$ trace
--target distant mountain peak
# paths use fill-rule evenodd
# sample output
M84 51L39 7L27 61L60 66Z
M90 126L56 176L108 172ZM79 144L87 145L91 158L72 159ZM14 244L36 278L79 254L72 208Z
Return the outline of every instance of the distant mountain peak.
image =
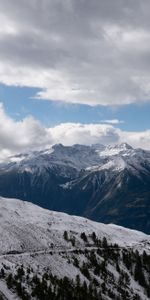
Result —
M28 200L29 199L33 202L47 208L86 216L104 222L111 222L139 229L144 231L150 233L149 214L150 202L149 204L150 194L150 151L146 151L141 149L135 149L126 143L122 143L114 146L109 144L109 146L98 144L89 146L76 144L72 146L65 146L61 144L54 145L48 149L33 152L13 157L6 163L0 164L0 195ZM139 216L138 222L137 215Z
M65 147L63 144L59 143L58 144L54 144L52 147L54 150L61 149Z
M115 146L117 147L121 149L127 150L126 149L132 150L134 148L132 146L127 143L123 142L124 143L121 143Z

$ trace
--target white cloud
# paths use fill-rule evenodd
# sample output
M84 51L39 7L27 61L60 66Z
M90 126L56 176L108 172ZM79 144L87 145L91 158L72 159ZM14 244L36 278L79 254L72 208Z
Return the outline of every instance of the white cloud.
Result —
M124 142L127 141L127 143L131 145L136 148L141 148L145 149L150 150L150 130L146 130L142 132L125 132L121 131L120 134L120 140Z
M122 120L115 119L112 119L108 120L102 120L101 123L106 123L115 125L119 124L123 124L125 122Z
M98 124L91 124L71 123L64 123L59 125L58 125L53 128L50 128L49 130L56 143L61 143L65 145L80 144L84 144L88 145L96 143L100 143L104 144L113 143L117 142L119 137L117 132L114 127L110 125Z
M93 105L101 104L104 105L120 105L150 101L150 20L149 16L150 6L150 2L146 0L125 0L121 1L99 0L71 0L67 1L55 0L36 0L32 1L28 0L0 0L0 5L1 9L0 16L0 82L9 85L36 87L42 88L37 97L41 99L64 101L70 103L79 103Z
M2 104L0 104L0 156L1 158L20 152L26 151L43 148L49 143L51 144L53 142L51 137L47 129L43 127L40 123L31 116L26 117L26 118L21 121L18 122L9 117L5 112Z
M139 147L150 150L150 130L145 131L141 132L126 132L114 127L109 124L92 124L70 123L63 123L58 125L54 127L48 128L44 127L39 121L30 116L27 117L21 121L16 121L9 117L6 113L2 104L0 104L0 160L3 160L9 156L19 153L23 153L27 151L38 150L42 149L47 148L57 143L61 143L65 145L80 144L84 144L88 145L96 143L109 144L114 144L124 142L130 143L129 144L134 147Z

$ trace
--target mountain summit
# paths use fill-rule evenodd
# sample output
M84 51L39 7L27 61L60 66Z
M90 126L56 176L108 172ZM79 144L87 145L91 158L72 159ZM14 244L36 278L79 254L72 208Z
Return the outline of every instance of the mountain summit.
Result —
M9 158L7 163L0 164L0 194L5 197L13 197L25 200L29 199L34 203L46 208L83 216L105 223L113 223L150 233L149 213L150 209L150 151L146 151L141 149L134 149L126 143L113 146L106 146L99 144L89 146L81 145L65 146L58 144L46 150L22 154Z

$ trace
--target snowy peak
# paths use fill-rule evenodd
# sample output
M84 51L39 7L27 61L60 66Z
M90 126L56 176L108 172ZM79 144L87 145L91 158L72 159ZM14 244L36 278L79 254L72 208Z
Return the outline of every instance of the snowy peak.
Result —
M120 143L122 144L118 144L113 147L116 148L123 150L133 150L133 148L127 143Z
M35 177L42 176L42 181L47 183L48 178L50 175L63 178L59 183L69 187L69 182L78 178L80 179L87 172L102 172L109 173L109 176L105 176L109 179L116 174L127 171L131 174L139 178L144 174L150 174L150 151L145 151L141 149L135 149L125 143L113 146L97 144L90 146L76 144L72 146L65 146L61 144L57 144L48 149L41 151L37 151L29 153L17 155L9 159L8 163L0 164L0 175L5 173L16 172L19 174L28 173Z
M149 215L150 183L150 151L145 151L141 149L134 149L126 144L111 146L94 145L88 146L83 145L65 146L59 144L47 149L43 150L11 157L9 162L0 164L0 195L10 198L17 198L31 201L49 209L66 212L88 217L92 219L107 223L111 222L132 228L136 228L145 232L150 233Z
M106 146L99 144L94 145L90 146L80 145L77 144L72 146L64 146L61 144L57 144L48 149L42 151L38 151L30 153L17 155L9 158L8 163L2 164L0 166L4 166L9 165L9 167L17 167L22 168L22 170L28 166L31 169L35 169L39 168L40 170L43 168L53 168L54 166L58 166L63 168L71 168L75 169L79 172L83 169L104 168L108 169L109 165L111 169L114 164L114 169L119 170L127 167L131 165L137 169L138 169L138 165L145 164L146 162L150 163L150 152L139 149L133 149L129 144L123 143L118 145L112 146Z
M69 186L69 181L79 178L83 175L83 172L105 172L109 172L113 175L128 170L132 174L140 178L141 174L149 174L150 170L150 152L139 149L134 149L129 145L125 143L113 146L111 145L106 146L99 144L97 144L90 146L76 144L72 146L65 146L61 144L57 144L48 149L41 151L37 151L29 153L17 155L13 157L10 157L9 162L7 163L0 164L0 174L7 173L14 171L20 174L27 173L33 176L42 176L42 180L47 182L48 174L52 174L56 177L62 177L60 184L65 184L64 187ZM110 174L109 176L105 176L109 179L111 178ZM66 181L68 181L67 186Z
M104 150L100 152L99 151L100 156L105 156L105 157L109 156L120 155L129 155L134 152L136 152L136 149L134 149L129 145L125 143L124 143L117 145L113 146L107 145L109 146L106 146Z

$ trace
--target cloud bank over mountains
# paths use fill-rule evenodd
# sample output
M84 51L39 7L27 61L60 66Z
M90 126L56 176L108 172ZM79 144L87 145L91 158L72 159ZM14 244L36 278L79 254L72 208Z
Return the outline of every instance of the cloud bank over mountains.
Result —
M4 108L2 104L0 104L0 162L8 158L6 157L19 153L23 153L27 151L38 150L48 148L54 144L59 143L66 145L79 144L83 144L88 145L96 143L109 144L115 144L123 142L128 142L131 146L144 148L150 150L150 130L145 131L141 132L129 132L123 131L118 128L116 128L109 124L92 124L70 123L62 123L54 127L49 128L45 127L37 120L31 116L29 116L20 121L16 121L7 115Z
M44 0L40 1L36 0L32 1L28 0L0 0L0 21L1 25L0 32L0 82L9 85L35 87L42 89L35 97L42 99L64 101L70 103L79 103L92 105L123 105L133 103L142 103L150 100L150 20L149 16L150 6L150 2L146 0L117 0L113 1L107 0L77 0L68 0L64 1L58 0Z

